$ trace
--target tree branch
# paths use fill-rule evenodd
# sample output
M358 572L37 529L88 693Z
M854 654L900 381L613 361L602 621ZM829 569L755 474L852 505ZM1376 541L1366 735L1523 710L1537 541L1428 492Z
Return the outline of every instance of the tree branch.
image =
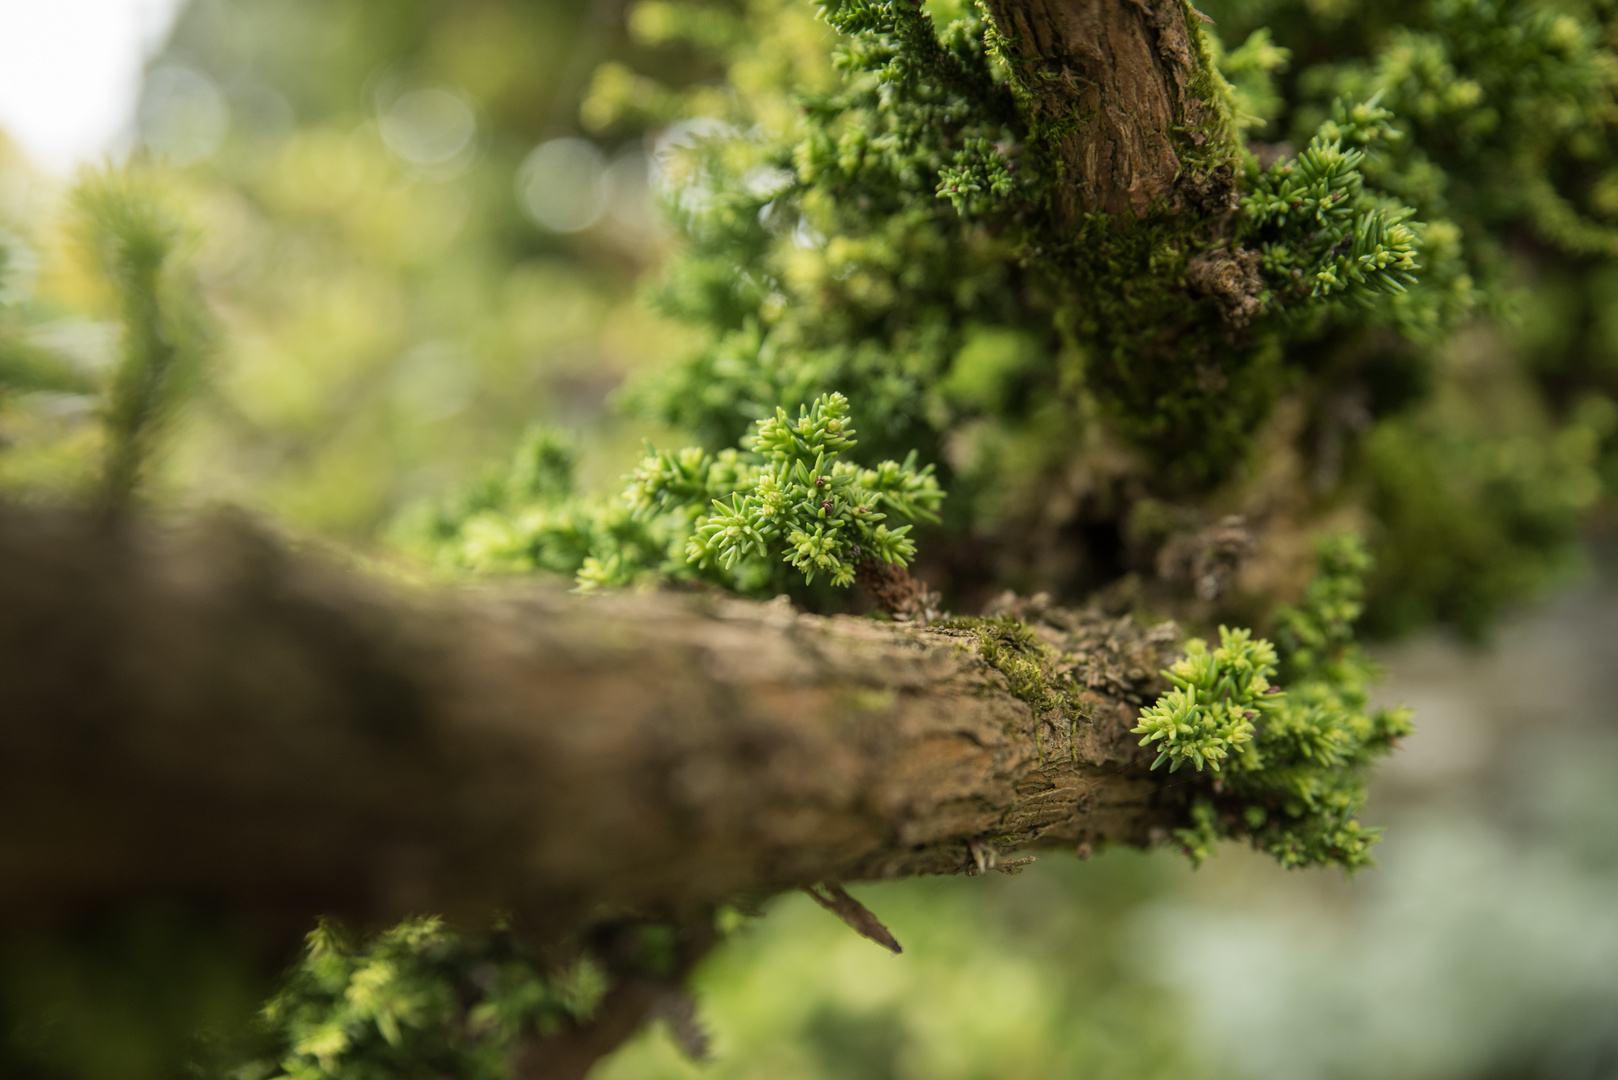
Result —
M1183 801L1128 733L1177 635L1091 615L1051 612L1041 629L1079 707L1033 710L981 656L971 629L921 629L704 595L629 594L589 598L518 584L480 590L407 588L283 544L236 517L180 531L131 524L112 530L76 513L0 508L0 918L39 921L151 899L204 901L300 934L322 912L369 924L427 910L470 920L507 910L543 939L574 933L609 912L682 919L717 901L827 882L972 871L985 849L1148 841L1184 817Z

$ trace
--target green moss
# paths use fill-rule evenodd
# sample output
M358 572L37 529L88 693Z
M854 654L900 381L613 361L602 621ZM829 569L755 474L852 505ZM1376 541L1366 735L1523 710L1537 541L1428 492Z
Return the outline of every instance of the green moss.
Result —
M1186 87L1186 98L1197 103L1201 122L1188 124L1186 102L1182 100L1175 132L1177 153L1188 172L1206 175L1225 172L1246 153L1239 138L1234 88L1219 66L1222 51L1215 37L1204 31L1204 16L1187 0L1182 0L1181 7L1196 55L1196 64Z
M1043 728L1046 715L1056 711L1072 727L1083 714L1077 687L1056 672L1058 652L1043 641L1031 626L1012 616L987 617L954 616L932 624L938 629L964 631L972 637L978 656L1003 676L1010 693L1029 706L1033 716L1038 761L1044 763Z

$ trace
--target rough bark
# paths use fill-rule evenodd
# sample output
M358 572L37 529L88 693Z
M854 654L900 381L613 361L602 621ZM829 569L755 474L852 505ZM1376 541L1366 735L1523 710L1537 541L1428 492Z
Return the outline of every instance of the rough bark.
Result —
M828 882L969 871L1025 846L1148 842L1183 814L1182 795L1154 773L1127 730L1173 645L1172 626L1145 633L1125 620L1047 611L1041 624L1080 696L1077 713L1034 712L980 656L972 632L798 614L789 607L686 593L585 597L519 584L476 590L402 585L282 543L235 517L184 530L108 526L77 514L7 508L0 518L0 918L39 923L110 905L159 900L209 903L299 933L321 912L370 924L428 910L475 920L504 909L541 937L557 937L619 912L685 921L715 901Z
M1059 221L1072 224L1083 211L1145 218L1154 207L1173 211L1189 203L1206 212L1229 208L1230 176L1206 175L1185 167L1184 150L1202 146L1208 140L1212 106L1197 91L1200 62L1183 0L988 0L988 7L1019 80L1029 94L1025 106L1066 176L1057 191L1055 208Z
M938 616L942 596L911 575L907 567L867 557L856 566L855 580L872 602L875 608L895 618L924 625Z

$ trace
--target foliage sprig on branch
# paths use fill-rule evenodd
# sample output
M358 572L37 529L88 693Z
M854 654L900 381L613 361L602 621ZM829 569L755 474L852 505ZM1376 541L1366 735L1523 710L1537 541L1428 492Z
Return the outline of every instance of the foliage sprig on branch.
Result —
M1315 299L1337 295L1363 306L1371 306L1379 295L1404 293L1417 283L1419 238L1410 221L1416 209L1392 204L1367 192L1361 165L1372 148L1400 137L1390 123L1392 114L1373 100L1355 105L1338 100L1329 119L1297 158L1279 161L1261 173L1253 162L1248 178L1251 189L1242 202L1245 221L1262 242L1262 268L1272 290L1280 296L1304 296Z
M696 447L673 451L649 450L619 502L593 502L572 497L571 462L556 452L554 438L536 437L517 459L510 478L489 483L482 503L445 507L416 528L417 538L443 561L473 569L554 569L574 573L582 589L622 586L644 580L707 581L745 593L769 593L783 586L777 569L785 564L811 584L822 574L839 588L853 584L859 564L869 559L904 567L914 558L913 522L935 522L944 495L931 466L917 467L916 455L864 469L842 457L857 445L847 397L834 393L819 397L793 420L783 408L757 424L756 434L743 446L714 454ZM545 469L533 464L537 453L549 454ZM543 477L541 484L524 483L524 476Z
M1192 805L1192 825L1176 835L1194 862L1209 857L1220 838L1244 837L1288 866L1336 864L1351 870L1367 865L1379 830L1365 827L1356 818L1365 801L1364 774L1369 763L1413 730L1408 709L1368 709L1368 689L1377 672L1354 639L1353 625L1363 611L1364 583L1371 562L1357 538L1339 535L1319 544L1318 573L1298 607L1286 607L1277 615L1279 649L1245 631L1221 628L1218 649L1193 638L1184 658L1163 673L1175 686L1144 711L1135 732L1161 748L1153 769L1167 763L1173 771L1188 763L1218 775L1210 791ZM1271 681L1279 672L1285 676L1285 689Z

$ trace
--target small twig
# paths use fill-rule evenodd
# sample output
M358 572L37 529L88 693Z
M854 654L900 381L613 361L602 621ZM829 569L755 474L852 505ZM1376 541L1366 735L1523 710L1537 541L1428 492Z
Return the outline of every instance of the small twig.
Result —
M837 916L860 935L888 949L896 955L902 953L902 947L883 923L866 907L847 893L838 883L824 882L818 887L826 892L824 896L813 886L805 886L804 890L823 907Z
M676 1044L687 1059L695 1064L704 1064L712 1059L709 1036L697 1017L695 1001L689 991L679 984L673 984L662 990L650 1011L650 1018L663 1021Z

